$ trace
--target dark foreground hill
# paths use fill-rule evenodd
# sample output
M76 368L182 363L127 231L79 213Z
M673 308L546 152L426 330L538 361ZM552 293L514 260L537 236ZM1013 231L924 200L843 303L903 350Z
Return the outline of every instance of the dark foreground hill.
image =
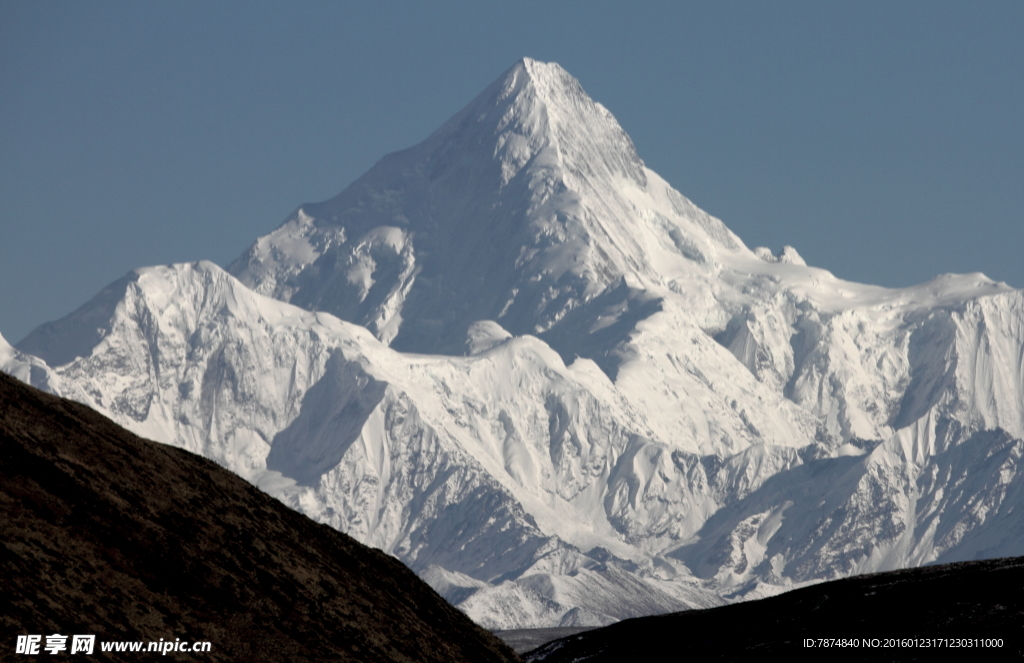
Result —
M129 660L140 654L103 654L100 643L115 641L210 641L210 652L168 655L173 659L197 661L445 661L518 661L511 650L448 604L398 561L293 511L217 465L185 451L140 439L84 406L45 394L0 374L0 659L23 659L14 652L18 635L48 634L96 634L94 659Z
M527 661L548 663L629 661L661 652L672 652L672 661L694 656L710 661L799 660L1021 660L1024 655L1024 557L942 565L853 577L807 587L770 598L711 609L632 619L549 643L523 655Z

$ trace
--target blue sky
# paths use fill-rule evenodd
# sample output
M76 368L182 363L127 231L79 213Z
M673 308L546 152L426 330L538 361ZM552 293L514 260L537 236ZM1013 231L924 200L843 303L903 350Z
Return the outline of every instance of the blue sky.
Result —
M333 197L386 153L418 143L522 56L558 62L618 118L647 164L698 205L721 219L751 246L793 244L809 262L852 280L895 286L919 283L940 273L979 271L1022 288L1024 279L1024 2L709 2L705 3L535 2L29 2L0 0L0 333L14 343L38 324L67 314L126 271L144 265L210 259L224 266L301 204Z

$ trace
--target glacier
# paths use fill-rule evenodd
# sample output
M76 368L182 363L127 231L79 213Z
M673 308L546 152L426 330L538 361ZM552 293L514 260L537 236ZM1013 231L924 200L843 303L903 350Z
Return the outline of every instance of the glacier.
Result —
M212 458L300 511L396 556L479 623L491 629L603 625L634 616L716 605L844 576L932 563L1024 554L1018 465L1024 443L1024 292L978 274L944 275L914 287L894 289L847 282L805 262L795 248L752 248L647 168L615 118L558 65L524 58L421 144L386 157L334 199L301 207L276 230L258 239L227 270L205 261L136 269L63 319L42 325L13 347L0 336L0 369L48 391L83 402L141 435Z

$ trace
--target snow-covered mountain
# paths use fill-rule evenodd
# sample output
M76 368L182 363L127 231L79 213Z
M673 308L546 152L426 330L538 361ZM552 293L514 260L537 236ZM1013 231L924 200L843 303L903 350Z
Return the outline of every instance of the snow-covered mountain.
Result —
M201 453L247 477L288 504L399 557L477 621L492 628L605 624L622 618L769 594L800 583L940 561L1024 554L1024 513L1017 467L1024 443L1024 292L976 275L947 275L913 288L888 289L845 282L805 263L794 249L753 249L647 169L618 123L560 67L526 59L517 64L422 144L387 157L334 199L302 208L225 270L204 262L135 270L63 320L41 326L13 348L0 338L0 368L34 384L93 406L140 434Z

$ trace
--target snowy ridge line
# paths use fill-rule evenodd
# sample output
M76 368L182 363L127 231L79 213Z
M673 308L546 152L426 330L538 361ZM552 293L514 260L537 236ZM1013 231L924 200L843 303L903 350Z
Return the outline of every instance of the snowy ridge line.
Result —
M329 202L301 206L281 227L258 240L226 271L208 262L141 268L121 278L64 319L39 327L13 348L0 338L0 370L100 410L138 434L203 454L247 478L291 506L400 558L479 623L491 629L603 625L629 617L758 597L845 575L938 562L1023 554L1024 533L1016 479L1024 431L1024 293L978 274L941 276L912 288L892 289L846 282L805 263L794 248L749 250L723 223L700 210L645 166L617 121L558 66L526 59L518 63L421 144L387 157Z

